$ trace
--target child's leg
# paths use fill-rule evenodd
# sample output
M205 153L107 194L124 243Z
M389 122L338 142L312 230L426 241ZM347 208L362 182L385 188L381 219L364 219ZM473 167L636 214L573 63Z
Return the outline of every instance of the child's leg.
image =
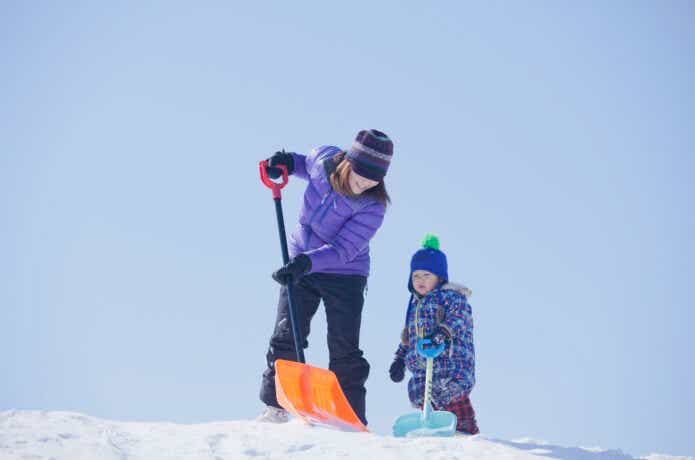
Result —
M420 372L418 371L413 373L411 377L408 381L408 393L409 399L413 407L421 409L423 404L425 384L425 371Z
M454 413L457 418L457 431L463 432L471 435L480 433L475 418L475 412L467 395L463 397L452 401L450 403L440 408L435 408L438 410L445 410Z

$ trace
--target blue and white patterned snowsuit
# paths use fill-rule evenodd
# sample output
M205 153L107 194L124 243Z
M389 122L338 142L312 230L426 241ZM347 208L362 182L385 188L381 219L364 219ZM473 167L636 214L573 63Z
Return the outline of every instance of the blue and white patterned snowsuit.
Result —
M396 354L404 359L408 370L413 374L408 383L409 398L414 406L421 407L424 397L426 360L417 353L416 344L419 339L429 336L437 326L444 328L450 333L451 341L443 353L433 360L433 372L432 401L434 406L445 406L469 394L475 383L475 354L473 338L473 322L471 308L466 298L471 292L465 287L452 283L445 283L423 296L413 293L410 300L406 316L406 323L402 336L402 341L397 350Z

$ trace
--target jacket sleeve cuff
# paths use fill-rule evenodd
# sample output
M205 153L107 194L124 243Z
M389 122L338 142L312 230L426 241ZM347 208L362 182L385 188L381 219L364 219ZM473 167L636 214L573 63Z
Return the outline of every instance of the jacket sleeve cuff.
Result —
M293 175L304 179L308 181L308 174L306 166L306 156L296 153L291 153L292 157L293 157L294 167Z
M395 356L399 358L404 359L407 352L407 348L405 345L401 344L400 343L395 353Z
M308 273L320 272L327 267L334 265L340 264L339 258L336 250L330 245L327 244L321 247L305 252L305 254L311 259L311 267Z

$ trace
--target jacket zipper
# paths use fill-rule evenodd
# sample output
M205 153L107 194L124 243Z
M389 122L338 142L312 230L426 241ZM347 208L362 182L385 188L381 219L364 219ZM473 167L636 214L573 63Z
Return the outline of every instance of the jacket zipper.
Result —
M320 225L323 221L325 217L331 206L332 205L327 205L324 210L320 218L319 219L318 224ZM323 201L322 199L322 205L326 199L326 197L325 196ZM328 195L330 195L333 193L331 192L330 191ZM333 205L335 205L335 199L333 202Z
M424 295L423 297L419 299L416 305L415 314L415 320L416 336L419 338L423 338L421 332L419 324L419 314L422 303L424 299ZM453 336L452 340L449 346L449 358L453 357ZM441 292L439 296L441 302Z
M415 315L414 315L416 334L416 345L417 343L417 339L423 338L421 334L419 323L419 314L423 299L424 298L420 298L417 302L415 308ZM417 361L422 369L422 360L418 359ZM415 350L415 355L420 358L419 354Z
M313 229L311 229L311 225L317 215L321 210L321 208L330 194L332 193L329 191L324 194L319 205L316 209L311 216L307 225L309 228L309 236L307 242L307 248L310 247L311 238L313 234ZM322 219L318 222L320 223ZM325 216L325 210L324 213Z
M316 210L315 210L311 216L307 225L310 226L311 224L314 220L317 214L321 211L321 207L324 203L330 192L327 192L322 198L320 203Z

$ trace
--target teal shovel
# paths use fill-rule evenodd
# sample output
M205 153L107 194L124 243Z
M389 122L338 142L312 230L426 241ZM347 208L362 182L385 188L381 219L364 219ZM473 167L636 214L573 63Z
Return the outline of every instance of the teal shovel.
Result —
M430 339L420 339L417 344L417 352L422 356L426 358L426 378L424 399L422 412L415 412L403 415L397 418L393 425L393 435L396 437L419 437L438 436L442 437L451 436L455 433L456 429L457 421L456 415L451 412L446 411L432 410L430 399L431 400L433 366L433 360L437 356L444 350L445 344L441 344L437 347L429 348L425 348L424 345L431 345Z

